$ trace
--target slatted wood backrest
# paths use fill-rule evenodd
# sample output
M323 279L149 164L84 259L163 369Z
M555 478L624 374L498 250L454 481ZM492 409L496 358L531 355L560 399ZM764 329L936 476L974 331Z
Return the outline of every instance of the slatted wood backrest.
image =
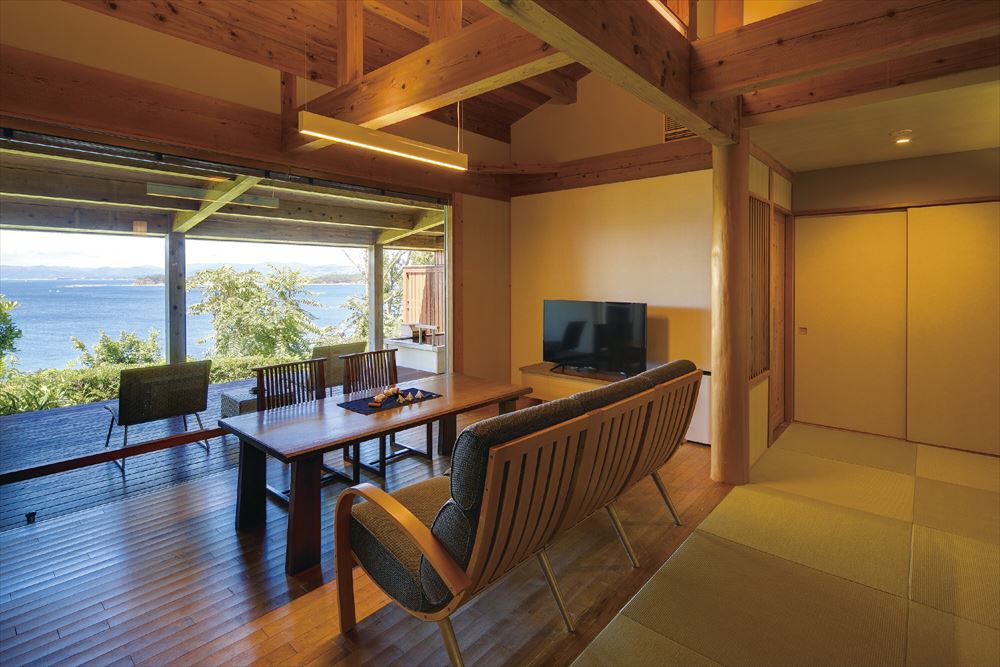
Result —
M559 530L564 530L572 527L615 499L625 487L635 466L647 429L650 415L657 398L657 390L653 388L589 413L594 420L578 462L578 468L571 493L570 502Z
M262 410L315 400L322 400L326 394L324 358L302 361L256 368L257 384L257 409Z
M697 370L657 386L654 390L657 394L657 399L653 405L646 434L635 466L629 478L626 488L644 478L665 464L683 441L690 425L697 399L702 375L701 371Z
M345 395L357 392L384 388L398 383L395 349L388 349L341 356L344 361L344 372L343 391Z
M570 490L580 451L592 422L590 415L584 415L532 434L492 448L489 455L484 493L475 541L467 570L473 582L472 592L480 590L501 578L508 572L552 541L570 497Z

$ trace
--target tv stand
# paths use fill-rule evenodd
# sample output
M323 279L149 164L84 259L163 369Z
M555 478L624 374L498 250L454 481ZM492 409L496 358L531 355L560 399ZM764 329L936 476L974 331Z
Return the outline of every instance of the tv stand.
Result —
M619 380L626 379L627 375L619 372L601 371L592 368L578 367L572 366L565 364L556 364L550 368L548 372L573 377L595 380L603 382L614 382Z

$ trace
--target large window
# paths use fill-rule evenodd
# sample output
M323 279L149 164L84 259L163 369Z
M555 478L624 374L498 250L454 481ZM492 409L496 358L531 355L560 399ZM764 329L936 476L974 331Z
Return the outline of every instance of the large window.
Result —
M0 378L5 386L0 412L17 412L61 406L109 398L114 387L102 388L99 378L111 374L110 367L156 363L163 361L164 291L162 282L163 238L27 231L0 229L0 354Z

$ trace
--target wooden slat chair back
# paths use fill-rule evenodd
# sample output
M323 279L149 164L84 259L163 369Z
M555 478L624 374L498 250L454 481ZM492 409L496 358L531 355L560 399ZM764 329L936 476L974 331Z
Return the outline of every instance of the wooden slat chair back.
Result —
M593 417L585 415L493 448L490 452L482 507L476 537L467 571L473 584L469 592L474 594L499 580L513 569L533 556L552 541L571 500L570 490L583 445L594 425Z
M263 410L316 400L322 400L326 394L325 375L325 360L321 358L255 368L257 383L257 409Z
M591 412L594 422L580 455L570 502L560 530L571 528L587 518L596 511L605 507L619 496L628 483L643 444L651 412L659 399L655 387L639 393L629 398Z
M625 489L660 469L673 455L684 440L692 419L698 396L702 375L701 371L694 371L672 381L657 386L653 391L658 395L653 403L647 430L634 468L629 476Z
M380 350L341 356L344 362L344 376L343 391L345 395L360 391L369 391L375 389L381 389L398 383L398 379L395 348L387 350Z

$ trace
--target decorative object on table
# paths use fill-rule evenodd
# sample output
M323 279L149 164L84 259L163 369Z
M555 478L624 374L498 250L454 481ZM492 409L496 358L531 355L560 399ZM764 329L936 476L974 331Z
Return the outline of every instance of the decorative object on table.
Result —
M199 413L206 411L211 360L123 369L120 373L118 401L102 406L112 414L105 446L109 447L113 429L116 424L124 428L123 448L128 447L128 426L181 416L187 431L187 415L194 415L201 430L203 428ZM115 462L124 474L124 459ZM210 448L207 440L200 443L208 452Z
M365 415L371 415L383 411L414 404L440 397L442 395L428 391L423 391L417 388L400 389L396 387L391 387L373 396L359 398L339 403L338 406Z
M366 399L358 406L364 410L363 414L370 414L387 406L385 399L374 401L381 394L385 394L385 390L396 386L398 379L395 348L340 356L344 362L344 373L343 394L347 397L369 392L375 392L370 401ZM396 443L396 433L389 434L389 448L399 448L387 455L386 441L384 436L379 438L379 457L377 461L359 464L384 477L386 465L393 460L414 453L420 454L430 459L433 455L433 424L426 424L426 443L424 452ZM344 453L345 461L351 461L345 448ZM398 407L399 401L393 401L393 407Z

